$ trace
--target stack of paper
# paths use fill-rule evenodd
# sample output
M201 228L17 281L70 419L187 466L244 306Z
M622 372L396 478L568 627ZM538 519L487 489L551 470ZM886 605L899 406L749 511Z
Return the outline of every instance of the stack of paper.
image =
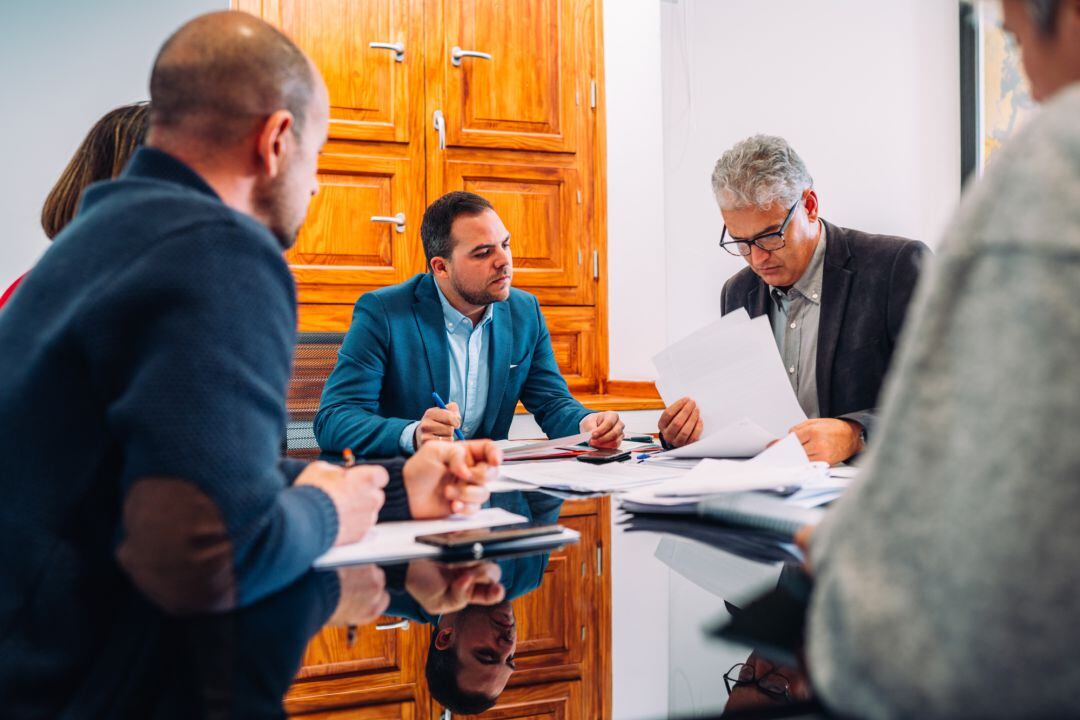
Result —
M697 442L665 454L676 457L751 457L762 451L770 441L784 436L790 428L807 419L799 405L776 345L767 315L751 320L745 311L735 311L664 350L653 359L658 372L657 387L668 406L681 397L692 397L699 407L703 424L702 438Z
M695 503L711 495L763 490L792 491L812 487L822 489L835 485L829 478L829 468L824 462L810 462L796 435L788 434L784 439L747 461L704 459L692 470L680 477L672 478L653 486L628 493L623 499L633 507L648 506L674 506Z
M647 466L643 464L626 462L595 465L571 460L569 461L515 464L500 467L500 476L538 487L577 492L617 492L652 484L681 475L684 471L672 468Z

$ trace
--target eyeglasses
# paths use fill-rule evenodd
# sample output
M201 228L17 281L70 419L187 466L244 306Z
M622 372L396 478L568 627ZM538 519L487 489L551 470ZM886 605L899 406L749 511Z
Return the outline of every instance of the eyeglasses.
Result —
M792 702L789 679L774 670L767 673L760 677L756 677L756 670L754 665L746 663L737 663L728 670L723 677L729 694L737 687L753 685L771 698Z
M778 231L763 234L747 240L736 238L732 235L730 240L725 242L724 238L728 236L727 229L725 224L719 246L734 256L748 257L751 253L751 245L767 252L773 252L785 246L784 234L794 215L796 209L802 201L803 197L801 194L799 199L792 205Z

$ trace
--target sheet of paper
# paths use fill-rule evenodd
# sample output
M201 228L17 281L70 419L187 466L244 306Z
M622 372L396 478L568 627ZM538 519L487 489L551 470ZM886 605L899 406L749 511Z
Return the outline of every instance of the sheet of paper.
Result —
M744 417L721 428L696 442L657 454L662 458L750 458L763 451L777 437L748 418Z
M697 500L719 493L767 490L795 486L800 488L815 487L823 491L836 489L836 481L830 481L827 466L823 463L811 463L796 435L790 433L778 442L747 461L703 459L690 471L681 477L666 480L659 484L631 492L624 499L646 505L668 506Z
M841 465L839 466L835 466L830 469L830 475L835 478L854 479L859 474L861 467L850 465Z
M684 396L692 397L699 406L703 423L703 435L695 450L699 457L750 457L763 450L767 442L785 435L791 427L806 419L793 390L776 345L768 317L763 315L751 320L744 311L735 311L668 347L653 359L658 372L657 387L667 405ZM675 456L689 457L685 452Z
M364 539L356 543L333 548L315 560L314 567L330 567L342 565L398 561L439 555L441 551L437 547L415 542L415 538L419 535L498 526L529 521L525 517L497 508L486 508L471 516L453 516L442 520L390 522L377 524Z
M624 462L595 465L573 460L566 461L518 464L500 467L501 476L539 487L580 492L614 492L660 482L666 479L681 475L684 471L676 468L648 466L644 464Z

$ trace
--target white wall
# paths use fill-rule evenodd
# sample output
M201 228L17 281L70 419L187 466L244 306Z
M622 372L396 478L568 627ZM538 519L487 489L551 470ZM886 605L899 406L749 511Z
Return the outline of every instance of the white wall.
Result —
M94 122L112 107L148 98L149 71L157 50L167 36L189 18L210 10L228 8L228 0L171 0L167 3L142 0L58 0L47 2L5 2L0 5L0 105L3 109L0 154L4 164L0 174L0 216L6 221L0 244L0 291L33 265L48 243L38 221L43 201L65 165Z
M934 245L959 197L959 93L957 4L946 0L895 0L889 3L860 0L669 0L662 2L663 42L666 276L666 337L674 341L719 316L722 283L743 264L716 247L723 226L709 184L712 166L723 151L742 138L760 132L786 136L807 163L822 202L823 216L835 223L864 230L905 235ZM637 339L634 344L613 347L612 355L635 354L655 339ZM637 283L651 283L651 274L640 274ZM623 276L612 283L632 282ZM613 313L623 312L613 301Z
M648 380L655 377L651 357L664 348L663 326L666 306L664 222L664 203L660 11L659 0L608 0L603 4L606 119L607 124L608 254L610 378L624 380Z

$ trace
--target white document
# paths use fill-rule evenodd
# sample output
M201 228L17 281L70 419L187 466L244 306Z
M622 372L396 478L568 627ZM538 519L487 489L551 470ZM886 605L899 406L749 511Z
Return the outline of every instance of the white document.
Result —
M715 494L774 489L793 486L804 488L834 489L834 485L829 481L828 466L820 462L810 462L796 435L788 434L783 439L748 461L703 459L688 473L680 477L667 480L659 484L629 493L625 499L641 504L662 506L694 502Z
M543 488L579 492L614 492L656 483L683 474L683 470L666 467L654 467L636 463L624 462L593 465L574 460L567 461L526 463L500 467L500 476Z
M744 417L723 427L708 435L703 430L703 437L696 442L657 454L657 458L751 458L758 454L777 437L748 418Z
M669 453L676 457L750 457L762 451L768 442L785 435L791 427L805 420L806 416L799 405L776 345L769 319L764 315L751 320L744 311L735 311L668 347L652 359L658 371L657 387L667 405L685 396L693 398L699 407L703 424L702 440Z
M359 542L332 548L315 560L314 566L321 568L343 565L398 561L437 556L442 552L438 547L416 542L415 538L419 535L499 526L529 521L525 517L497 508L486 508L471 516L452 516L443 520L390 522L378 524Z

